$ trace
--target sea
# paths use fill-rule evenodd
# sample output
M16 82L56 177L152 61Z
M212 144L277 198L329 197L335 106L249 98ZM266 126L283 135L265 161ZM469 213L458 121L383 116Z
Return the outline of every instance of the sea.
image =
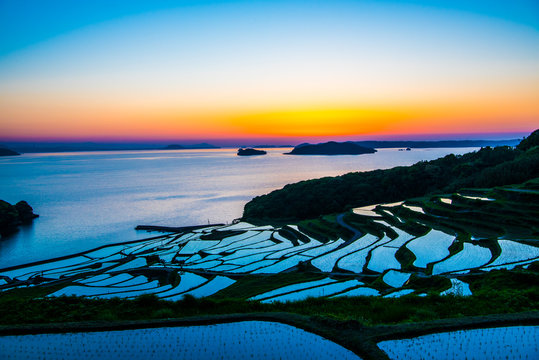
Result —
M27 153L20 156L0 158L0 198L13 204L21 200L27 201L40 216L32 224L23 226L15 233L0 240L0 268L8 267L77 253L104 245L146 238L157 234L134 230L137 225L188 226L215 223L229 223L242 216L243 207L253 197L265 194L294 182L328 176L335 176L355 171L366 171L414 164L419 161L435 159L452 153L459 155L479 148L438 148L403 151L396 149L379 149L375 154L331 156L306 156L284 155L292 148L268 148L267 155L242 157L236 155L237 149L78 152L64 153Z

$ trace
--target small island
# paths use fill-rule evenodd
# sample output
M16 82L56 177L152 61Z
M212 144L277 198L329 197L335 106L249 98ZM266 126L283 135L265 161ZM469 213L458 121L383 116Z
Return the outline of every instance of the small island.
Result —
M173 144L169 145L168 144L165 148L164 146L164 150L174 150L185 149L185 147L181 145L177 144Z
M19 225L30 223L33 219L38 217L39 215L33 213L32 207L25 201L20 201L14 205L12 205L6 201L0 200L0 238L15 231Z
M252 148L239 148L237 154L239 156L248 156L259 155L263 155L267 154L267 152L263 150L260 150Z
M0 156L16 156L21 154L17 152L6 148L0 148Z
M332 141L328 142L319 144L302 144L295 147L291 152L285 154L294 155L354 155L375 153L377 150L359 145L353 142L336 142Z

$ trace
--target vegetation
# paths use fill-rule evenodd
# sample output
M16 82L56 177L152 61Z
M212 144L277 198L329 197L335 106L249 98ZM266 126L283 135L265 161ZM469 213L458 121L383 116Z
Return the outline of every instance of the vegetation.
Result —
M304 181L287 185L282 189L274 191L269 194L257 197L247 203L244 209L243 219L251 222L314 219L321 215L342 212L351 208L380 203L387 203L437 193L449 193L465 187L489 187L520 183L539 176L539 130L537 130L515 148L503 146L493 148L487 147L475 152L457 156L452 154L436 160L420 162L408 167L396 167L392 169L350 173L340 176Z
M311 316L319 316L342 321L355 320L365 325L407 323L412 322L493 314L505 314L529 311L536 311L539 307L539 273L536 265L532 268L510 271L501 270L477 275L471 283L475 295L465 297L459 296L442 296L431 294L425 297L409 296L398 298L365 297L341 298L310 298L304 301L266 304L255 301L249 301L234 297L228 297L229 293L249 289L245 285L253 284L264 287L263 282L254 276L236 289L228 289L211 297L199 299L189 296L177 302L162 300L153 295L143 295L133 300L116 298L112 299L91 299L79 297L35 298L42 289L32 288L11 290L0 295L0 324L6 325L105 320L106 321L159 319L221 314L264 312L285 312ZM426 289L446 280L441 278L428 280L414 279L417 284L423 282ZM316 276L288 275L288 281L293 282L316 278Z

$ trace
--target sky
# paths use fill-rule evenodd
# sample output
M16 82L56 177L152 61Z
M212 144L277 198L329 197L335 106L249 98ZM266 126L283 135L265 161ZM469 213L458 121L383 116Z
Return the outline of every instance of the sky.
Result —
M0 140L100 140L104 141L242 139L279 140L405 138L447 138L473 134L489 137L528 133L539 126L539 3L535 0L496 1L257 1L118 1L0 0Z

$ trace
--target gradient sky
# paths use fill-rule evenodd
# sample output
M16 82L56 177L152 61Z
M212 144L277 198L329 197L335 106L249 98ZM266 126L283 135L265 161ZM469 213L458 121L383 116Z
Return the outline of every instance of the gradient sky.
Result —
M527 133L539 126L539 3L535 0L517 1L111 1L0 0L0 140L50 139L113 140L252 138L360 138L423 134L494 133Z

